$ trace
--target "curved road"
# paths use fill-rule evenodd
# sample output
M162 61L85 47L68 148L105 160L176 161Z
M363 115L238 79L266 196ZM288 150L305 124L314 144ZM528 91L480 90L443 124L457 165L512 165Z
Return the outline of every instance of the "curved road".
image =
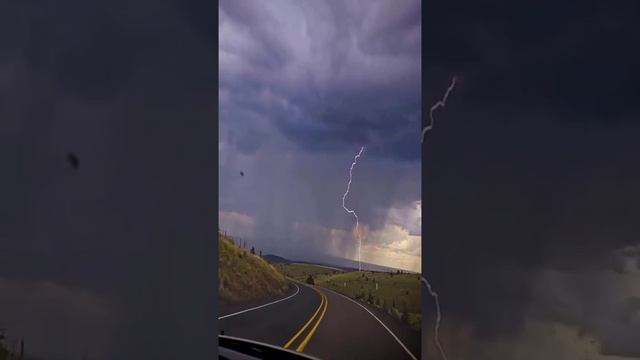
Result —
M419 359L420 334L399 328L397 324L385 314L364 306L342 295L327 289L296 282L289 293L280 301L276 301L265 306L256 305L244 307L253 310L245 311L238 309L223 314L219 319L220 330L226 335L235 336L263 342L306 353L322 359Z

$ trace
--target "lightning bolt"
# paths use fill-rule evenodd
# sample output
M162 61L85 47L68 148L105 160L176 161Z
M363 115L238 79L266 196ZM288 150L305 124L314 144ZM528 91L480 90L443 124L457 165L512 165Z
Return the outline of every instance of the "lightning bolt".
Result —
M439 341L439 331L441 319L441 314L438 293L432 289L432 287L426 277L422 276L421 281L425 283L430 294L435 300L436 308L437 312L436 316L435 335L435 341L441 355L444 360L447 360L445 353Z
M435 334L435 342L443 359L448 360L439 340L439 331L441 320L441 312L438 293L434 291L431 285L424 275L423 275L420 280L425 284L430 295L434 298L437 312L436 315ZM456 81L456 77L453 77L450 84L441 100L435 103L430 109L430 121L428 125L423 128L421 136L421 143L423 143L426 133L432 129L435 123L433 115L434 111L441 107L443 108L446 106L446 102L450 94L455 87Z
M421 143L423 143L426 133L432 129L435 123L433 115L434 111L441 107L443 108L446 106L446 102L450 94L454 88L456 83L456 77L453 77L450 84L445 93L442 99L435 103L430 109L430 121L428 125L423 128L421 136Z
M352 172L357 162L357 160L362 154L364 150L364 145L357 154L356 154L349 170L349 179L346 190L342 198L342 206L345 211L350 214L354 215L356 222L356 234L359 242L358 249L358 257L359 271L361 271L361 239L359 231L359 219L355 211L348 209L345 205L345 199L349 192L352 181Z

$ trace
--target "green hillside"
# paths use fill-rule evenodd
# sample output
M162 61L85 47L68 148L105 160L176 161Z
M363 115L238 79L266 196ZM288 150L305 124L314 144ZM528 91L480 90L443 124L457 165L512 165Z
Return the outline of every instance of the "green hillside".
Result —
M310 264L294 263L277 263L273 265L278 271L286 276L294 279L300 281L305 281L310 274L315 278L321 275L329 275L333 274L342 273L342 271L335 270Z
M225 236L219 232L218 237L219 265L219 300L224 304L241 302L280 295L284 294L288 286L285 277L263 259L236 245L231 238Z
M365 302L384 309L389 313L403 320L416 330L420 329L421 316L420 291L420 276L416 274L399 274L367 271L359 272L356 271L325 276L318 276L315 283L326 287L360 301Z

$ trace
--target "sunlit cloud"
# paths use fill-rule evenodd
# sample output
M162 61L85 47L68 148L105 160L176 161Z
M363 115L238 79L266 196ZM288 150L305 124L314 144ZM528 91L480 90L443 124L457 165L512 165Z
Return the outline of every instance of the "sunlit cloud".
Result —
M241 238L252 237L255 235L255 219L248 215L235 212L219 211L219 217L218 221L220 229L230 235Z

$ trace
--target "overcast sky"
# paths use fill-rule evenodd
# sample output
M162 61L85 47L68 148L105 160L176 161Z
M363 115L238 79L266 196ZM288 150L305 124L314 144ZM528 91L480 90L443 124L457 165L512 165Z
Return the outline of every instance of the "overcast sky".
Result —
M423 18L425 97L428 106L440 97L454 74L459 80L446 108L438 110L436 128L428 134L423 150L423 270L439 293L443 312L442 337L451 359L611 359L615 356L640 357L640 275L639 262L640 168L637 163L640 152L640 112L637 89L640 82L638 40L640 36L637 1L598 2L594 1L476 2L430 2ZM433 301L425 296L426 306L422 313L433 319ZM425 340L432 340L433 327L425 326ZM426 345L427 354L437 355Z
M419 271L421 248L420 139L421 31L420 0L402 1L320 1L306 2L284 1L221 1L219 16L219 172L219 222L222 229L249 242L265 252L298 259L318 260L327 255L357 259L357 242L353 232L354 218L342 208L342 196L346 189L351 162L362 146L366 148L354 169L352 187L345 204L358 213L363 236L362 261Z
M72 2L4 1L0 4L0 277L0 324L12 345L24 338L26 355L42 359L140 359L213 358L215 354L215 218L215 113L216 7L214 3L124 1ZM76 170L67 161L67 152L74 152L80 161Z

